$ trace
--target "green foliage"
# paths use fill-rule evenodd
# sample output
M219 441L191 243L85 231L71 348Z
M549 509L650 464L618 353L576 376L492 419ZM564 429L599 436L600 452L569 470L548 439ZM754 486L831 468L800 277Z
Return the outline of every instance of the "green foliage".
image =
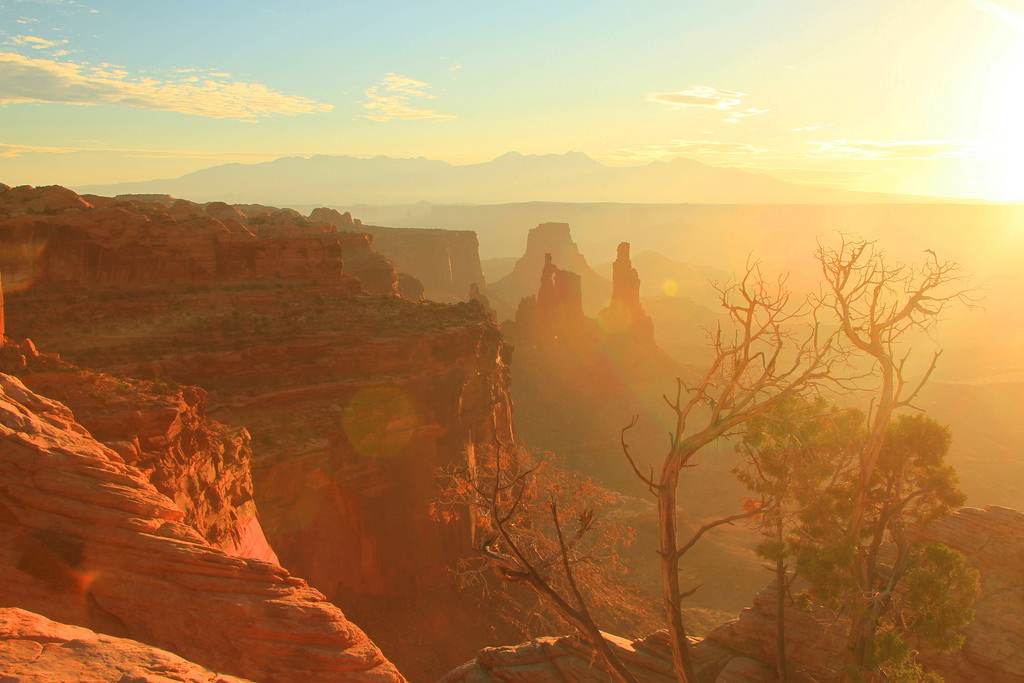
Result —
M917 652L909 646L897 631L892 629L887 629L880 632L876 637L871 647L869 662L872 669L881 672L888 683L942 683L943 677L933 672L926 672L917 659Z
M901 620L920 642L946 652L957 651L964 642L962 632L974 619L974 605L980 594L980 573L968 564L962 554L942 544L929 544L915 547L911 567L904 578L902 591L895 605Z
M974 618L973 606L979 594L979 576L959 553L945 546L914 544L914 532L963 503L955 471L945 461L952 440L949 430L923 414L898 416L890 423L877 464L868 483L864 521L860 537L852 538L849 526L861 470L859 456L868 431L860 411L840 409L825 402L790 399L749 423L738 450L746 456L744 465L735 470L736 475L770 512L758 520L767 539L757 549L765 559L794 558L796 570L810 587L802 600L828 607L868 627L864 663L890 681L942 681L941 677L923 670L916 656L921 646L952 652L963 646L963 630Z

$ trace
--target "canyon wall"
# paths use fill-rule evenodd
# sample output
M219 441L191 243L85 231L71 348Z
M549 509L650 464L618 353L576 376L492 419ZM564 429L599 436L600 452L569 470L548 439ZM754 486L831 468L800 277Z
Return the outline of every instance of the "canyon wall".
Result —
M191 285L232 281L302 279L343 284L354 292L361 289L376 294L397 294L397 275L388 260L373 251L368 235L338 232L331 226L310 224L305 218L287 212L249 218L229 205L197 205L179 199L168 205L159 202L125 201L93 196L86 199L62 187L20 187L0 193L0 266L9 292L36 286L60 287L103 286Z
M65 406L31 391L15 377L0 373L0 569L0 608L16 607L65 623L165 649L210 669L254 679L288 681L344 681L381 683L405 681L367 637L321 594L275 563L234 556L212 546L186 519L182 510L112 449L96 441ZM89 650L87 638L80 647Z
M247 214L245 244L259 244L277 266L269 277L236 279L207 245L204 231L191 230L193 256L175 263L203 275L186 279L167 265L149 270L97 268L91 251L69 246L83 243L91 247L104 233L104 198L83 198L50 188L35 192L11 190L29 198L0 220L0 228L30 225L21 242L4 229L19 256L20 286L7 295L10 334L34 338L42 348L57 349L74 364L120 376L202 387L206 414L222 423L245 426L252 436L254 497L266 535L284 566L302 575L340 604L360 596L406 596L448 579L448 565L472 546L472 527L468 520L449 525L435 524L429 513L440 468L472 465L478 451L512 439L505 348L499 331L479 304L414 303L392 295L364 296L362 278L350 275L344 253L332 263L331 277L315 277L291 256L307 254L308 228L279 228L296 222L294 212L256 207L205 206L203 224L231 223L230 215ZM133 231L114 231L100 251L102 263L122 263L169 240L162 228L181 233L180 224L161 220ZM117 202L114 208L143 216L191 214L197 205ZM60 239L36 250L39 221L58 236L70 232L78 240ZM365 239L359 234L332 233L329 225L317 240ZM79 264L53 274L57 260ZM185 405L200 394L182 393ZM178 244L169 250L191 253Z

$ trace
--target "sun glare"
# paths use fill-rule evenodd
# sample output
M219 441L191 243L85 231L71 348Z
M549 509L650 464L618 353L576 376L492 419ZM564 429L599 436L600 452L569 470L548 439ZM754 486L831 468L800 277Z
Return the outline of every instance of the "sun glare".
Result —
M1013 42L998 60L986 66L983 77L987 84L979 110L986 113L980 118L979 141L977 155L983 161L984 175L982 184L988 198L999 201L1024 201L1024 97L1024 12L1016 11L1003 4L978 0L979 5L1019 33L1019 40ZM978 107L979 103L973 103L971 107Z

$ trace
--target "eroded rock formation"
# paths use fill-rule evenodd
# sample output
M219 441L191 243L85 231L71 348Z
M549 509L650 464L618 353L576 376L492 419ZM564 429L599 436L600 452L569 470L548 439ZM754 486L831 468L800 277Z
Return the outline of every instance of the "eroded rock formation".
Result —
M113 450L96 441L65 406L35 393L11 375L0 374L0 565L0 607L19 607L55 620L163 648L211 669L260 680L397 682L404 680L367 637L318 592L274 563L237 557L215 548L185 521L182 510L147 481L146 477Z
M590 267L572 238L569 225L565 223L544 223L530 230L527 237L526 250L509 275L488 286L488 292L499 315L505 317L511 314L517 302L536 291L536 274L541 272L549 255L560 268L576 274L580 281L582 308L591 315L607 303L611 285Z
M357 609L360 623L385 637L399 638L388 612L404 600L450 584L449 564L471 550L473 527L469 519L439 525L430 515L440 468L473 466L480 451L512 440L506 349L498 328L477 303L448 305L361 294L344 275L352 261L342 257L343 277L317 279L299 276L238 281L220 273L188 281L127 278L115 286L79 267L80 284L45 277L30 279L6 302L16 337L34 337L43 349L57 349L73 364L111 376L142 378L146 387L168 387L146 421L153 435L171 434L201 410L222 424L244 425L251 435L253 491L262 527L281 562L348 610ZM285 223L296 220L294 214L250 206L236 208L246 216L246 241L293 240ZM185 459L168 472L168 493L196 486L202 499L206 471ZM160 221L149 230L120 235L117 250L126 254L160 238ZM164 204L139 203L112 208L141 214L168 215ZM79 214L106 210L96 206L46 216L54 226L80 219ZM22 267L38 274L49 257L25 250ZM183 221L199 209L208 222L207 207L174 202ZM177 399L178 384L201 386L206 395L185 393ZM248 447L224 452L225 468L247 452ZM101 432L112 442L133 442L129 434ZM84 422L93 419L88 401L81 401ZM432 611L427 618L443 624L445 616ZM154 453L177 454L161 446L149 450ZM230 475L214 476L229 488ZM178 418L172 418L168 403L178 407ZM62 391L56 379L46 390ZM197 511L196 519L219 519ZM365 240L359 233L335 233ZM26 382L43 381L26 373Z
M611 300L607 308L603 309L598 316L599 323L607 334L631 337L652 342L654 337L653 322L643 309L640 302L640 278L630 259L630 243L622 242L618 246L616 259L613 264Z
M525 297L520 301L515 318L516 329L522 337L540 340L553 340L570 337L574 338L591 331L592 324L583 314L581 279L576 273L560 269L554 264L552 256L549 252L545 258L536 295Z

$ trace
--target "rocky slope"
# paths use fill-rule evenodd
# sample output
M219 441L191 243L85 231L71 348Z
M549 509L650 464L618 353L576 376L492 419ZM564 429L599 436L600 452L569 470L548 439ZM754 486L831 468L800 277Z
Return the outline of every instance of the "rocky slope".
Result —
M237 557L214 547L184 521L185 513L113 450L96 441L64 405L35 394L10 375L0 374L0 559L0 607L19 607L58 621L156 646L212 669L259 680L396 682L404 680L367 637L317 591L274 563Z
M85 628L54 622L38 614L15 608L0 608L0 679L25 683L49 683L53 681L129 681L151 683L245 683L246 679L220 674L181 658L169 652L131 640L98 633Z

